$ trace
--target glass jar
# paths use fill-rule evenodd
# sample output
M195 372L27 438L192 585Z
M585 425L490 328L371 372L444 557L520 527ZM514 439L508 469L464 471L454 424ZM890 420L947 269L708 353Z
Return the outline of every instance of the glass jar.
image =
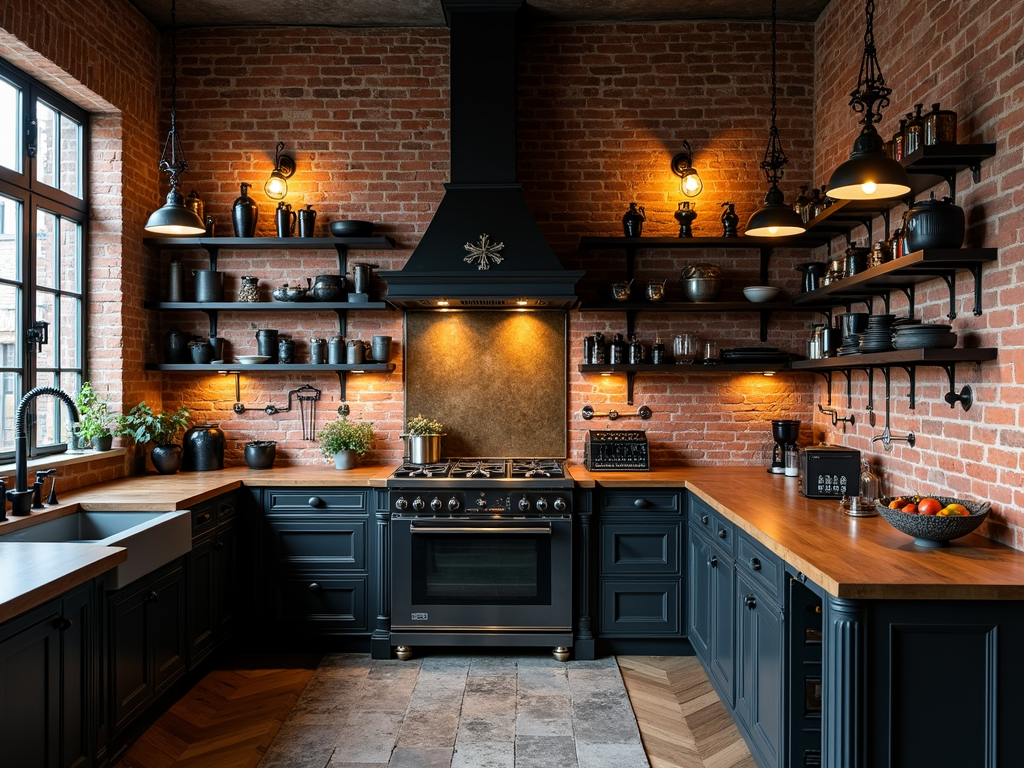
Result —
M616 334L609 346L608 363L613 365L618 364L622 364L626 362L627 346L623 338L622 334Z
M693 363L697 356L699 347L699 340L697 336L693 334L681 334L676 336L673 341L673 357L676 364L688 364Z
M893 135L891 141L892 145L891 152L892 159L897 160L901 160L905 153L905 133L907 121L904 119L899 121L899 128Z
M908 156L922 147L924 143L924 125L925 121L922 112L923 104L917 104L915 107L915 113L907 113L907 122L905 130L904 147L904 157Z
M643 364L645 361L645 350L643 344L634 337L633 335L628 346L628 362L631 364Z
M951 110L942 110L939 103L933 103L932 111L925 116L924 129L924 142L925 146L957 144L957 113Z
M867 460L862 458L859 482L859 491L857 496L844 496L840 503L840 507L844 514L855 517L874 517L879 515L874 503L882 496L881 478L873 472Z
M242 282L238 294L238 301L245 303L255 303L260 301L259 294L259 278L254 276L242 276L241 280Z
M651 351L651 363L657 365L664 364L666 361L666 351L665 346L660 337L656 337L654 344Z

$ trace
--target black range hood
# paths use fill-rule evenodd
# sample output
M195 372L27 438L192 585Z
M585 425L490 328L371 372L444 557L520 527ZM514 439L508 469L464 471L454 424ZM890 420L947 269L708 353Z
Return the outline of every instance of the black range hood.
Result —
M575 287L585 272L564 270L529 210L516 179L516 23L521 0L442 0L450 32L450 137L451 181L425 233L402 270L378 272L388 287L386 301L407 309L457 308L508 309L524 308L567 309L576 302Z

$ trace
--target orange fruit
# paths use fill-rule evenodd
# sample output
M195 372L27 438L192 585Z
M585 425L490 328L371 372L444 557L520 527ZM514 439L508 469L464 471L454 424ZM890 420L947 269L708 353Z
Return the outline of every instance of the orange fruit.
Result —
M943 508L942 504L934 498L927 497L922 499L917 505L919 513L923 515L935 515Z

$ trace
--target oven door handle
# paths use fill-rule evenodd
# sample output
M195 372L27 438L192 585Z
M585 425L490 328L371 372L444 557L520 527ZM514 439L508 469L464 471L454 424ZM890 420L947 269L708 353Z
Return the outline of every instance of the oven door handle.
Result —
M545 527L487 527L451 526L426 526L410 525L410 532L414 534L433 533L477 533L506 535L539 534L551 535L552 531L550 525Z

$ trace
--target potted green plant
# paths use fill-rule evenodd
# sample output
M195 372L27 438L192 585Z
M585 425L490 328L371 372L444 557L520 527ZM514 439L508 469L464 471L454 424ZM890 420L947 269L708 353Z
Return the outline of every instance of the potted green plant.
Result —
M108 403L95 391L90 382L86 381L82 385L76 397L76 404L79 414L80 425L78 435L82 440L91 442L95 451L110 451L113 437L120 432L123 416L114 412Z
M409 458L410 462L416 464L429 464L438 462L440 458L440 439L443 435L443 426L440 422L418 414L417 416L408 419L405 437L407 441Z
M182 446L176 442L182 433L189 425L190 413L186 408L182 407L173 412L155 413L147 403L143 401L131 409L123 418L123 423L120 434L130 438L138 445L152 444L151 461L159 474L174 474L180 469L183 456Z
M354 422L344 418L340 418L326 424L318 434L321 453L328 460L333 459L336 469L342 470L354 468L356 456L364 456L369 449L375 434L371 422Z

